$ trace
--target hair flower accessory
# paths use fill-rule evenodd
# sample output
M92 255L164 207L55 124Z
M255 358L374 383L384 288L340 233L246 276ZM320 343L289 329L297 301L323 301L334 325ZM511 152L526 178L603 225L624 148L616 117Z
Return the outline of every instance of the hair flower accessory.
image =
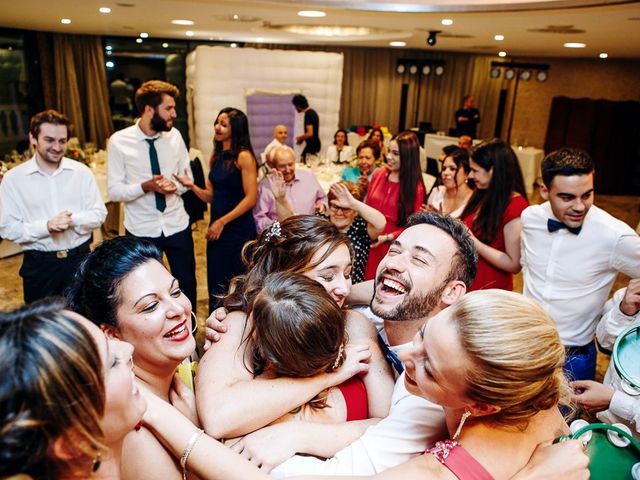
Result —
M270 242L273 238L280 238L282 237L281 226L278 220L275 220L270 226L268 232L266 233L265 240L266 242Z

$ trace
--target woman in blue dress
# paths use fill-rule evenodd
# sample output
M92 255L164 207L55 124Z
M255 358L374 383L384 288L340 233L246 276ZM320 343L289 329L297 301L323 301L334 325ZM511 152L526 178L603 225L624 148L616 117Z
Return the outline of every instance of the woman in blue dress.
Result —
M207 273L210 313L219 306L221 297L227 293L229 283L232 278L242 273L244 269L241 257L242 246L248 241L256 238L256 231L252 211L257 199L257 163L250 139L247 115L235 108L227 107L219 112L214 125L214 150L211 157L209 177L205 189L197 187L187 175L179 178L182 184L189 187L201 200L212 203L210 224L206 233L207 245Z

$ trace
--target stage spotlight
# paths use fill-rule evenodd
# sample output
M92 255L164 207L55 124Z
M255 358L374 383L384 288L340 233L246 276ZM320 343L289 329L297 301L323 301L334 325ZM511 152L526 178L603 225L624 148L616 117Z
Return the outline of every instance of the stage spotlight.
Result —
M536 80L541 83L547 80L548 76L547 72L545 71L539 71L536 75Z
M436 37L438 33L442 33L438 30L431 30L433 31L429 31L429 34L427 38L426 43L430 46L435 46L437 42L437 37Z

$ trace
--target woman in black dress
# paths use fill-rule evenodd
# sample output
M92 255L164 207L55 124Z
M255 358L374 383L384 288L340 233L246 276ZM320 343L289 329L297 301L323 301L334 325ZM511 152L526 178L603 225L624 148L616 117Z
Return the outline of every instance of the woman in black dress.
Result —
M194 191L199 198L212 203L210 224L206 234L207 242L207 273L209 297L209 309L211 313L220 303L220 297L226 294L230 280L244 271L241 256L242 247L247 241L255 239L256 231L252 211L257 199L257 163L250 139L247 115L235 108L227 107L219 112L214 125L214 150L211 157L209 174L206 189L198 188L188 176L178 178L182 184Z

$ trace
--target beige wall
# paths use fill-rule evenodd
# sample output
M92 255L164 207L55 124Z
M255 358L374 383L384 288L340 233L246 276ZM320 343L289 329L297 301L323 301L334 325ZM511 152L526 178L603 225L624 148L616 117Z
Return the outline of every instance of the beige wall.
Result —
M558 96L566 96L572 98L583 98L617 100L633 100L640 101L640 60L620 60L544 59L536 58L534 59L518 59L518 61L529 61L539 63L546 63L550 65L549 76L546 82L540 83L534 80L519 83L511 139L513 144L526 144L541 148L544 144L549 114L553 97Z

